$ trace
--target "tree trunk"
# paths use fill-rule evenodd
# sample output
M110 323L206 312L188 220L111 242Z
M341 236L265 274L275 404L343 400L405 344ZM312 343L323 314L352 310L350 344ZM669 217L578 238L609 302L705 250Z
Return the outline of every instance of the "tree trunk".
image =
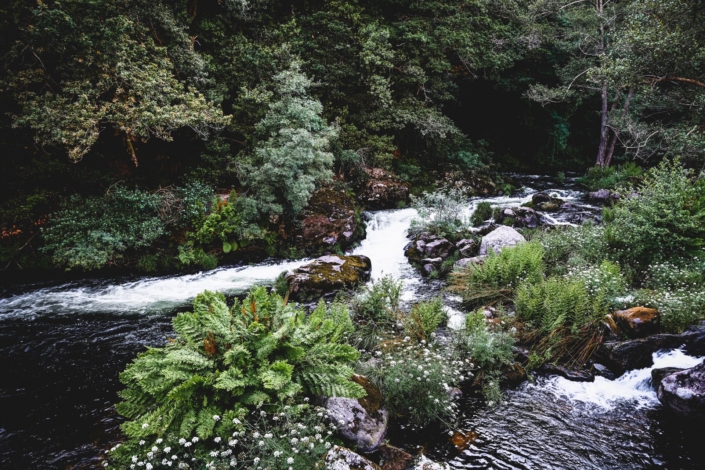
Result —
M620 132L619 129L614 129L613 133L609 147L607 153L605 157L605 167L609 167L615 148ZM631 99L634 93L634 89L630 89L627 97L625 103L623 110L622 109L621 119L624 120L627 115Z
M608 136L607 120L608 114L608 96L607 98L608 86L607 81L603 79L601 95L602 106L601 107L601 116L600 139L596 161L596 165L604 167L605 152L606 152ZM601 60L605 50L605 37L604 22L602 21L603 11L603 0L596 0L595 5L596 13L600 23L600 42L598 52Z

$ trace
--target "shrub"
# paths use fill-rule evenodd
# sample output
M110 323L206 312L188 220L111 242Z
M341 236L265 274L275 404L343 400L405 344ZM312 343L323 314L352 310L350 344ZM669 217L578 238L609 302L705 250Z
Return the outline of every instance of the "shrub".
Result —
M540 243L543 247L544 259L547 269L547 274L564 275L570 270L601 263L610 254L604 235L603 227L597 226L591 222L586 222L585 224L575 227L556 228L545 232L535 232L530 240Z
M452 333L453 347L457 354L462 358L470 358L474 364L484 370L490 370L498 368L506 364L514 364L514 358L513 347L514 341L512 336L502 331L492 331L486 323L485 317L481 310L467 315L463 328L456 330Z
M680 333L688 326L699 320L705 318L705 288L700 285L695 288L683 288L671 290L665 289L652 290L644 289L635 291L631 299L622 307L630 307L634 305L639 305L657 309L661 315L661 325L667 332Z
M623 296L626 292L627 283L621 273L619 265L606 260L601 263L599 267L593 266L587 268L570 271L567 277L573 279L582 283L585 287L589 296L594 298L599 297L609 304L612 307L618 307L618 297Z
M397 320L402 290L402 282L390 275L386 275L378 280L367 286L363 286L354 297L352 301L352 309L357 321L367 322L384 323Z
M411 196L412 207L418 211L418 217L412 220L409 231L412 236L424 232L428 232L435 235L452 238L456 232L465 229L468 224L465 219L464 212L467 205L467 198L462 191L455 189L444 192L424 193L419 197Z
M265 468L273 470L311 470L331 446L330 439L336 426L324 424L325 409L303 405L285 406L279 411L256 410L239 419L225 420L216 414L211 419L218 418L217 422L222 421L221 434L210 439L200 439L196 436L177 434L169 435L141 445L133 441L118 445L109 452L105 467L125 470L129 468L156 467L224 469L233 468Z
M471 305L476 305L499 300L509 300L514 289L523 281L532 282L539 282L543 277L544 266L543 257L543 247L538 243L530 242L502 249L499 254L491 253L483 264L471 264L453 273L451 288L461 294L465 302Z
M425 426L435 422L440 422L450 427L455 418L455 406L448 391L452 387L469 376L464 372L465 363L443 356L424 342L413 343L407 338L402 346L393 350L379 358L374 365L367 363L362 367L362 372L375 383L382 393L385 406L392 416L406 419L411 424L417 426Z
M76 268L87 270L97 269L109 265L126 264L136 252L150 247L166 233L165 222L159 217L160 196L136 189L132 190L118 187L113 189L104 196L82 199L78 197L71 198L63 209L53 215L42 233L46 244L43 249L51 253L54 263L69 270Z
M406 334L417 341L426 340L430 340L432 335L443 322L447 320L447 315L443 308L442 299L439 297L432 300L421 302L413 306L409 314L405 317L403 322L405 327Z
M470 220L473 226L477 227L481 225L485 221L493 217L493 209L490 203L482 201L478 204L471 217Z
M302 394L311 395L364 397L364 388L350 380L353 372L349 365L360 356L352 347L341 343L343 337L352 327L346 308L338 304L327 310L322 302L308 317L304 312L284 303L278 294L268 295L263 287L252 290L242 303L236 301L232 309L228 308L222 295L205 291L195 299L193 312L180 314L172 321L177 337L162 348L151 348L137 357L119 377L127 388L119 394L124 400L115 407L128 421L121 427L130 438L143 438L174 433L184 435L192 433L203 439L222 432L222 423L211 419L215 414L231 420L251 407L277 403Z
M699 181L694 184L691 180L692 172L683 169L677 159L671 162L665 161L647 173L642 183L634 188L631 196L622 198L612 209L604 209L607 241L617 259L632 266L637 272L646 270L650 264L670 258L690 256L702 248L705 243L705 181Z
M578 182L591 191L596 191L600 189L616 189L630 183L636 183L643 175L643 169L633 162L628 162L620 166L603 168L598 166L590 168L586 174L578 179Z

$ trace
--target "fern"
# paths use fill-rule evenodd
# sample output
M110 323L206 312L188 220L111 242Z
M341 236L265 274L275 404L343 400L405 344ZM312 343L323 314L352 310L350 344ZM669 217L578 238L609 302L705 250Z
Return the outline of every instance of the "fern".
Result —
M276 294L269 295L263 287L252 290L245 300L228 307L222 294L204 292L195 299L192 312L179 314L172 322L177 335L164 348L151 348L139 355L119 377L127 388L119 393L123 401L116 406L118 412L130 420L123 424L124 433L133 438L195 432L200 438L208 438L223 425L212 416L241 415L247 408L269 404L275 405L286 399L302 394L359 398L365 395L364 388L350 380L354 372L349 366L359 358L358 350L340 342L352 325L347 309L340 304L335 304L328 310L323 302L307 317L305 312L288 305Z

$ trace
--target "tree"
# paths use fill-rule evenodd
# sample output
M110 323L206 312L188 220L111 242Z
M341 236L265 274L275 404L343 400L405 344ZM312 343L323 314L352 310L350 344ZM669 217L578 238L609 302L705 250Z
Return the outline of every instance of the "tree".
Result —
M312 82L300 69L300 63L294 60L288 69L273 76L276 101L269 104L267 114L256 126L257 140L252 154L246 163L241 166L241 176L251 194L258 202L262 212L272 214L282 214L285 210L291 214L297 214L305 207L317 185L332 178L333 154L329 151L330 141L338 135L337 129L329 125L321 116L323 108L320 102L307 96Z

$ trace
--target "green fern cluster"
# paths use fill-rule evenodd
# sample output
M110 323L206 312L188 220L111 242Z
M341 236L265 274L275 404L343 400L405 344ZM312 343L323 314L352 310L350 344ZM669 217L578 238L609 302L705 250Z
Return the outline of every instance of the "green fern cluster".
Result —
M278 294L268 294L263 287L252 290L245 300L229 308L223 295L206 291L195 299L192 312L178 315L173 322L177 337L162 348L151 348L137 357L119 377L127 388L119 393L123 401L116 406L119 413L130 420L123 425L124 433L134 438L175 433L188 436L195 432L200 438L207 438L232 419L243 416L249 409L267 404L276 404L301 394L359 398L365 395L364 388L350 380L354 372L349 365L359 358L359 351L341 342L353 326L344 305L335 304L328 309L323 302L310 314L285 303Z

